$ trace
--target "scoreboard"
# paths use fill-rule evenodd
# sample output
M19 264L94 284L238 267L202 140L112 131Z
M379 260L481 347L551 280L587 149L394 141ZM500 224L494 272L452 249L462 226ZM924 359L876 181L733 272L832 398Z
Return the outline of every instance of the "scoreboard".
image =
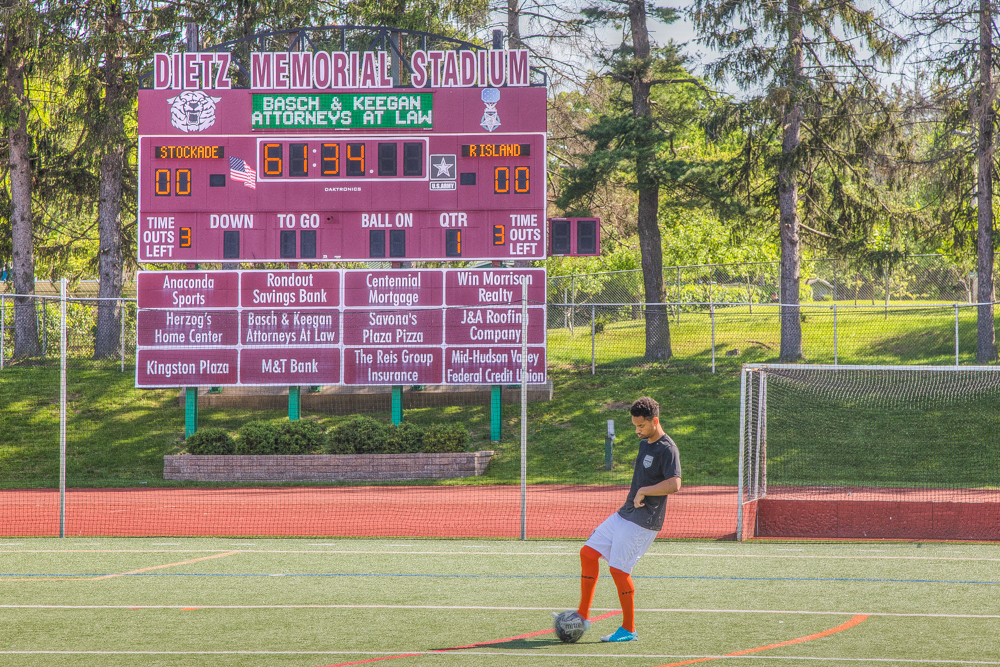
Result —
M148 263L459 260L545 259L546 255L546 88L532 86L346 89L140 89L138 113L139 149L138 261Z

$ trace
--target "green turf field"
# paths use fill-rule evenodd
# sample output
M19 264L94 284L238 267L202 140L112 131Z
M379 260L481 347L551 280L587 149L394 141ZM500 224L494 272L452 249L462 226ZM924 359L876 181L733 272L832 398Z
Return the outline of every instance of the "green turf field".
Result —
M653 667L724 655L829 633L810 640L708 661L720 667L739 665L1000 665L1000 549L997 545L888 543L763 543L657 542L635 569L638 643L602 644L597 639L618 627L617 616L597 622L577 645L560 644L551 633L495 643L486 643L550 629L552 612L576 606L579 541L550 542L390 540L113 539L80 537L64 539L0 538L0 664L24 666L214 665L319 667L409 655L370 663L408 666L479 667L489 665ZM617 596L609 575L598 583L594 617L617 609ZM853 620L855 626L830 633Z

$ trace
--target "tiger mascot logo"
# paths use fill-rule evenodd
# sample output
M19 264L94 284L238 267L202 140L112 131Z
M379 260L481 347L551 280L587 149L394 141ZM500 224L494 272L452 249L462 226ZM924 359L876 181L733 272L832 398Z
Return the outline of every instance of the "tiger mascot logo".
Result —
M215 121L215 111L216 103L220 101L222 97L212 97L201 91L185 91L166 101L171 104L171 124L176 128L185 132L200 132L212 126Z

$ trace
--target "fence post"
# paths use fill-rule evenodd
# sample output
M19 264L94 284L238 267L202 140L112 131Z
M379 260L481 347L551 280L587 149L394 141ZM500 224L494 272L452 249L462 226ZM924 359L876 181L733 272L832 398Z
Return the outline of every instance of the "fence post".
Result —
M2 370L4 366L5 342L5 297L0 294L0 370Z
M679 325L680 319L680 304L682 300L681 298L680 285L680 269L681 268L677 267L676 272L677 304L676 317L676 321Z
M959 366L959 306L955 302L954 307L955 333L955 366Z
M45 296L39 299L41 304L42 312L42 355L43 357L47 356L47 314L46 301Z
M60 327L60 470L59 474L60 494L60 538L65 537L66 497L66 456L67 434L67 358L66 350L67 344L66 309L66 289L67 285L66 278L62 277L60 285L60 312L61 316Z
M716 371L716 361L715 338L715 327L714 308L714 304L710 302L711 335L712 370L713 375Z
M522 329L521 352L521 375L520 379L521 391L521 461L521 539L526 541L527 518L526 514L527 434L527 381L528 363L527 359L528 317L528 280L522 280Z
M570 296L569 319L569 327L571 336L575 336L574 328L576 285L575 287L576 279L574 275L571 279Z
M124 371L125 341L125 326L126 308L124 299L119 299L120 320L121 324L120 331L120 348L121 370L122 374Z
M834 365L838 365L838 350L837 327L837 311L836 304L832 305L833 315L833 337L834 359Z
M596 345L595 341L597 332L597 306L590 306L590 374L594 375L596 370L595 366L596 364L595 357Z
M889 268L886 264L885 271L885 294L884 298L885 306L885 319L887 320L888 315L889 295L890 281L889 272Z

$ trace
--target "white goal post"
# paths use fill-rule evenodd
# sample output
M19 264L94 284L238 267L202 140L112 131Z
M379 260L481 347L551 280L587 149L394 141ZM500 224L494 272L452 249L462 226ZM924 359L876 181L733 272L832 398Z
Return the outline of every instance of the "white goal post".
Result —
M827 498L917 499L923 502L995 502L1000 500L1000 367L978 366L743 364L740 381L737 541L758 535L759 501L768 497L769 425L771 429L772 501L776 492L785 500Z

